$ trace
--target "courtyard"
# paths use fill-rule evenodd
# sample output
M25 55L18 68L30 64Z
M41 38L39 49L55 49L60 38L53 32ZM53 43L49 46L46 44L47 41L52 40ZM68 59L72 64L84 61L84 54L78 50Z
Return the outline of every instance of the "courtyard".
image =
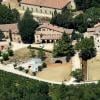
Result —
M72 67L70 63L65 63L67 64L48 64L48 67L44 69L40 72L37 73L37 77L39 77L39 78L51 81L60 82L66 81L70 80L70 76L72 69Z
M96 57L88 61L87 67L88 73L87 71L88 75L88 80L91 81L96 80L100 80L100 55L99 53Z

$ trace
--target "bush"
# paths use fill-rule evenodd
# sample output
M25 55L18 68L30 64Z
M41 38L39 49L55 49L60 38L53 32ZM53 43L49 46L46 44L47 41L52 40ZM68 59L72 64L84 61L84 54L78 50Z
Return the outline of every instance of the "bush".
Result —
M17 66L16 62L14 65L13 63L14 68L18 67Z
M9 56L13 56L14 54L13 50L9 49L8 48L8 52Z
M36 72L33 72L33 76L36 76Z
M26 68L25 73L28 73L30 71L27 69Z
M30 44L27 48L30 49L32 48Z
M19 66L18 69L19 71L23 71L25 69L21 66Z
M77 69L74 71L72 71L71 75L75 78L77 82L83 81L83 77L82 70L81 69Z
M42 68L46 68L47 66L46 62L45 64L44 62L42 65Z
M38 71L42 71L42 66L39 66L38 69Z
M4 61L10 60L9 59L9 54L7 53L3 53L2 56Z

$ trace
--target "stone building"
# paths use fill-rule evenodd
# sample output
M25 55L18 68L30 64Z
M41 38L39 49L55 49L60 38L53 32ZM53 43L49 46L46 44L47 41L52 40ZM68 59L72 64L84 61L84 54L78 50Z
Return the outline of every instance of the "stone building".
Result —
M68 29L56 26L48 23L45 23L41 25L36 29L35 38L35 43L51 43L55 42L60 39L63 33L66 32L66 35L67 33L70 37L73 31L73 29Z
M19 5L18 0L2 0L2 4L3 4L9 7L9 5L11 9L17 8Z
M1 30L4 34L6 39L9 39L9 32L11 32L12 36L12 41L19 42L21 42L21 38L19 34L18 35L19 31L17 25L17 23L13 24L0 24L0 32Z
M22 9L25 11L26 9L30 9L28 10L32 11L32 12L34 16L45 17L50 17L51 19L52 15L52 13L53 15L55 10L58 12L56 13L61 13L62 9L65 7L69 8L70 9L75 9L76 8L75 5L74 0L22 0L20 4Z
M85 32L84 37L89 37L87 38L92 37L94 38L95 47L98 53L99 51L100 53L100 23L97 24L93 26L95 27L91 28L88 28L86 34Z

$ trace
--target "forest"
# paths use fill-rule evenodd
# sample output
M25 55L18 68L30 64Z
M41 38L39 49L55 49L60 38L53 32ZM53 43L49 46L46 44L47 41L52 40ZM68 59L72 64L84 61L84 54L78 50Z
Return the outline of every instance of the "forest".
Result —
M62 84L63 85L55 85L42 82L30 79L20 76L13 74L8 72L0 71L0 100L100 100L100 82L97 84L88 84L73 86L74 85L68 86L66 86Z

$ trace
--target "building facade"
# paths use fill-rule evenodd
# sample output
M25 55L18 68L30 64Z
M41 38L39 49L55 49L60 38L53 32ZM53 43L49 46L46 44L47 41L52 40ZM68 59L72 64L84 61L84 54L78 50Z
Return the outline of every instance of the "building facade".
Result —
M9 39L10 38L9 34L11 33L12 39L12 41L17 42L21 42L21 36L19 35L19 31L17 25L17 23L13 24L1 24L0 27L0 31L2 31L4 33L5 37L5 39Z
M27 8L28 10L29 8L30 12L31 10L34 16L47 17L51 18L55 11L56 9L57 13L61 13L61 12L64 7L68 7L70 9L75 9L75 5L74 0L22 0L20 4L21 4L21 9L25 11Z
M95 47L98 53L99 51L100 53L100 23L96 24L93 28L88 28L86 34L85 32L84 37L89 37L87 38L92 37L94 38Z
M60 39L62 35L64 32L70 36L71 36L71 35L73 31L73 29L67 29L53 25L48 23L45 23L41 25L36 29L35 36L35 43L51 43L55 42Z

